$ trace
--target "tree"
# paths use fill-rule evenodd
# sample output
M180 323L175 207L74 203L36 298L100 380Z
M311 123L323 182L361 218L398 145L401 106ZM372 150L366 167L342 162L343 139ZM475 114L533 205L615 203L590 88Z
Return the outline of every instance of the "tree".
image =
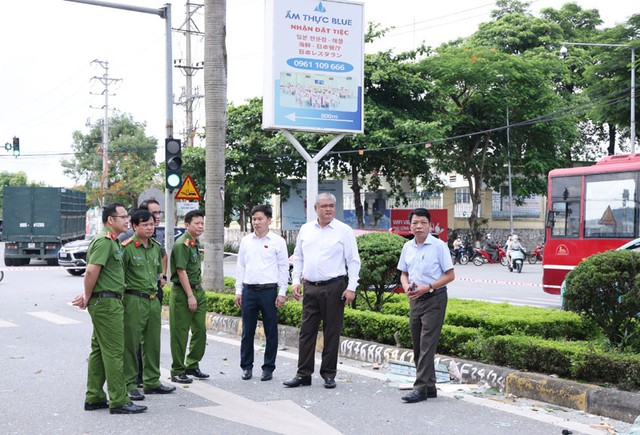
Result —
M385 232L373 232L356 237L361 260L361 266L358 297L373 311L380 311L384 303L394 295L394 289L400 285L400 272L396 267L406 239L396 234Z
M267 202L272 194L280 194L282 199L288 198L288 189L283 180L289 177L301 177L305 172L304 160L286 139L274 131L265 131L261 129L262 101L258 98L254 98L237 107L229 105L228 113L226 167L225 216L229 218L232 213L238 213L240 226L243 231L247 231L247 224L250 219L249 212L254 205Z
M515 196L524 197L535 193L544 194L546 190L546 175L549 170L564 165L565 149L571 146L577 136L574 118L552 115L565 107L565 103L550 84L559 61L544 54L511 55L494 49L464 45L460 47L450 46L437 50L437 54L422 60L421 66L425 79L431 80L442 97L433 100L444 102L435 110L440 124L450 126L449 138L434 142L429 151L429 156L437 168L444 173L455 172L464 176L468 181L472 202L472 210L468 220L470 229L476 240L480 239L478 212L485 186L498 190L507 183L507 156L510 155ZM510 140L506 142L506 112L508 107Z
M204 239L205 260L204 265L204 287L208 289L224 289L223 263L224 241L225 152L226 126L227 62L225 39L226 35L226 0L205 0L204 9L205 31L205 65L204 72L206 135L206 202L205 207L206 221Z
M102 141L103 131L102 122L93 125L88 134L84 135L79 131L73 132L73 142L74 158L62 161L65 174L82 184L82 188L86 191L88 204L101 206L108 202L116 201L128 205L136 204L139 195L157 180L158 170L155 160L157 145L157 139L145 135L146 124L135 122L129 114L118 114L109 120L108 174L103 174L103 158ZM103 189L106 181L107 188Z

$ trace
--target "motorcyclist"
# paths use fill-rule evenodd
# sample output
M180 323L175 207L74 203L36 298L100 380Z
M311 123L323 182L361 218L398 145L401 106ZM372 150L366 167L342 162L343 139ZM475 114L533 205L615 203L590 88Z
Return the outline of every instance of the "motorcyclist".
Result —
M497 261L498 257L498 248L496 243L492 240L492 236L491 233L487 233L483 244L483 250L487 252L489 254L492 261Z
M456 237L452 244L453 248L454 256L454 262L459 260L462 253L461 250L462 242L460 238Z
M509 268L510 272L513 268L512 259L512 254L513 252L522 250L524 253L524 248L522 244L520 243L519 238L518 236L514 234L511 238L511 241L508 246L507 251L507 255L509 259Z

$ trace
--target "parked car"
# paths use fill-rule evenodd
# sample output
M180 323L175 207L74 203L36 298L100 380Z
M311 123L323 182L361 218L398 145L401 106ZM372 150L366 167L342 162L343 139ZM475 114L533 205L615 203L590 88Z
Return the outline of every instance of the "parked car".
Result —
M58 253L58 264L66 269L68 273L74 276L80 276L84 274L86 270L86 256L88 248L93 236L86 236L86 239L74 241L66 244L62 247ZM174 240L180 237L185 231L185 227L175 227L174 232ZM164 231L164 226L159 226L157 230Z

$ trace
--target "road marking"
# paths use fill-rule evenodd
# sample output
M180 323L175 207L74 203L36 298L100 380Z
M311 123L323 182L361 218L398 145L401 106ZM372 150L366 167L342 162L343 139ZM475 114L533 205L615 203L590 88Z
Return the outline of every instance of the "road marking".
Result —
M486 279L468 278L456 278L456 281L464 281L478 283L498 284L501 285L516 285L523 286L542 287L542 284L538 283L533 283L514 281L503 281Z
M9 321L2 319L0 319L0 327L17 327L17 325Z
M27 312L27 314L31 315L38 318L60 325L71 324L77 324L82 322L69 318L52 313L45 311L39 312Z

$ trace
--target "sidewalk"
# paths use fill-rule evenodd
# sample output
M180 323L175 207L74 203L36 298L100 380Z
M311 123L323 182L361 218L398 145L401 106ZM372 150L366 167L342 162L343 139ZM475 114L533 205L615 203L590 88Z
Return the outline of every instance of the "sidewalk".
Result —
M640 393L634 393L561 379L551 376L531 373L459 359L453 360L460 371L463 384L477 384L484 381L491 387L496 388L504 393L569 408L626 422L633 423L640 415ZM388 365L390 361L401 361L413 364L413 350L342 337L338 356L381 366ZM232 336L240 337L242 330L242 318L207 313L207 328L212 331L225 333ZM279 324L279 345L289 347L298 348L299 328ZM453 358L445 356L437 356L435 361L448 367ZM262 322L257 322L256 339L265 340ZM321 351L323 344L321 331L318 335L316 348ZM168 306L163 308L163 317L168 319Z

